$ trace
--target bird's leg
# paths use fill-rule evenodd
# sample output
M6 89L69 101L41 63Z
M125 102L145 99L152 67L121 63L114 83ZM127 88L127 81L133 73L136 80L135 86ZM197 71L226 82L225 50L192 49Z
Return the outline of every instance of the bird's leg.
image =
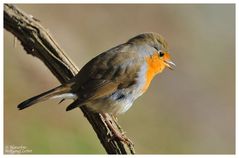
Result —
M131 140L129 139L123 134L116 129L115 128L113 125L113 123L108 114L104 113L101 113L102 116L105 120L105 122L112 132L115 138L119 139L119 140L124 142L128 145L132 146L133 144Z
M115 124L123 135L127 132L124 132L120 125L119 125L117 121L118 121L117 117L115 115L111 115Z

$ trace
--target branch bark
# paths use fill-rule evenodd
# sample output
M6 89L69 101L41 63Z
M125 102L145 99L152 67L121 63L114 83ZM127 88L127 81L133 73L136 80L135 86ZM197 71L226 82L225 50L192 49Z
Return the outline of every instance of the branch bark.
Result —
M21 43L26 52L40 59L49 69L58 80L63 83L75 76L79 70L77 67L60 47L45 28L39 23L39 21L32 16L25 13L19 9L15 6L10 4L4 4L4 28L8 31L12 33ZM100 114L94 113L90 111L84 106L81 109L87 119L92 126L98 137L98 138L108 154L134 154L134 149L132 146L128 146L124 144L120 141L115 139L110 128L108 128L104 120ZM116 121L115 127L120 127Z

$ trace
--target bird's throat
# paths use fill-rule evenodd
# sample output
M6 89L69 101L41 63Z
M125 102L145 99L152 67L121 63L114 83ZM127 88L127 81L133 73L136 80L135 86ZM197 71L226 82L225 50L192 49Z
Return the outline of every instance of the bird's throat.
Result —
M162 72L165 67L164 62L163 64L162 59L161 61L157 52L154 53L154 54L149 57L147 57L145 58L147 65L146 63L147 67L147 68L145 76L146 80L145 84L142 90L144 93L147 90L151 82L155 75L161 72Z

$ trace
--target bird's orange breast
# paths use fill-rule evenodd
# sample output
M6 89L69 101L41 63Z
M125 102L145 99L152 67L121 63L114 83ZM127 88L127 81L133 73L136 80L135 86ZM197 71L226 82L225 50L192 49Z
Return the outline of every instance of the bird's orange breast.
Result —
M152 56L148 57L145 58L147 65L146 63L147 68L145 76L146 80L145 85L143 87L142 91L145 92L148 88L154 76L162 71L165 67L163 60L162 61L159 57L158 52L155 52Z

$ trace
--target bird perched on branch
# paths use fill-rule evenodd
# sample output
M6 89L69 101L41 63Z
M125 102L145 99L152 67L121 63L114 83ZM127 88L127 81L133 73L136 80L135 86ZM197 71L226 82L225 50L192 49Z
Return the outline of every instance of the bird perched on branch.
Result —
M160 35L156 33L142 33L130 39L126 42L108 50L100 54L91 60L81 69L77 75L66 83L48 91L27 100L18 105L19 110L24 109L36 103L54 98L69 99L74 99L74 102L69 105L66 109L68 111L84 105L93 111L104 115L106 113L116 116L127 111L132 106L133 102L147 90L153 78L167 67L171 69L175 64L170 60L170 56L168 52L168 46L164 38Z

